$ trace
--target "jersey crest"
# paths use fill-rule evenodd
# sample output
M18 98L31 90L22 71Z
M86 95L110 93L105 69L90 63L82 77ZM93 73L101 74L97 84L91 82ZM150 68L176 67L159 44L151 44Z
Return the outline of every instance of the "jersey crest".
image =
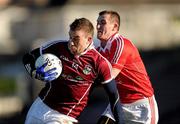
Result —
M84 70L83 68L83 72L85 75L89 75L91 73L92 67L91 65L85 65Z

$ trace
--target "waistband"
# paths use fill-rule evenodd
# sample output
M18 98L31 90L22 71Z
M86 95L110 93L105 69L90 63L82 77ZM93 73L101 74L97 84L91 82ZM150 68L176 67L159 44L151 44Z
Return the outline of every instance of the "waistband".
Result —
M154 96L154 95L150 97L146 97L142 99L136 101L132 103L124 104L121 105L125 106L129 106L136 105L149 103L149 100L152 99L154 100L155 99Z

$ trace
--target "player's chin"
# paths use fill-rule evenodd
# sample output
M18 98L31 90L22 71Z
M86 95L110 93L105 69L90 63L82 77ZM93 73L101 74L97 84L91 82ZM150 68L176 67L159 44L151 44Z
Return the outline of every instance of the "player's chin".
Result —
M72 54L76 54L77 52L77 48L76 48L72 46L71 48L70 46L70 50Z
M98 39L102 39L103 35L102 37L102 33L97 33L97 37Z
M102 35L99 36L98 34L97 37L99 40L103 40L103 39Z

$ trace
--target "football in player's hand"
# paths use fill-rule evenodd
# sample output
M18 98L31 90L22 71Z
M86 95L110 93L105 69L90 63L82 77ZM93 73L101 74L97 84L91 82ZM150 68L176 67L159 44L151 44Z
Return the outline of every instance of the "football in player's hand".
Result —
M35 67L38 68L45 64L44 72L48 72L48 70L52 70L54 71L50 73L55 73L56 71L57 75L55 75L55 79L57 79L60 75L62 71L62 63L60 59L55 55L50 53L46 53L44 54L43 54L37 58L35 63ZM45 62L46 63L48 64L46 66ZM55 68L57 69L54 69Z

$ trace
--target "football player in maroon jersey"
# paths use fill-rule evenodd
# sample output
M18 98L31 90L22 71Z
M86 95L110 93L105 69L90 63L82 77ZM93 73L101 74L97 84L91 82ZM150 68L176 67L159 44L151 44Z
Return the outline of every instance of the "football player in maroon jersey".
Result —
M68 124L77 123L78 121L76 120L87 104L88 99L89 91L96 78L98 78L102 81L98 82L103 85L109 96L109 100L111 105L111 109L116 120L119 122L120 112L120 105L119 96L117 91L115 82L112 77L111 72L112 67L110 63L94 48L93 41L94 28L91 22L85 18L79 18L74 21L70 26L69 35L69 40L66 41L62 40L55 41L47 43L36 49L35 49L24 55L23 59L23 63L27 71L31 76L37 79L41 80L45 82L45 86L40 92L37 98L32 105L27 115L25 123L28 124ZM45 53L50 53L55 55L59 57L62 62L62 72L60 76L56 80L53 76L57 73L54 73L55 68L50 71L46 72L44 70L45 64L39 68L35 68L34 62L38 57Z

